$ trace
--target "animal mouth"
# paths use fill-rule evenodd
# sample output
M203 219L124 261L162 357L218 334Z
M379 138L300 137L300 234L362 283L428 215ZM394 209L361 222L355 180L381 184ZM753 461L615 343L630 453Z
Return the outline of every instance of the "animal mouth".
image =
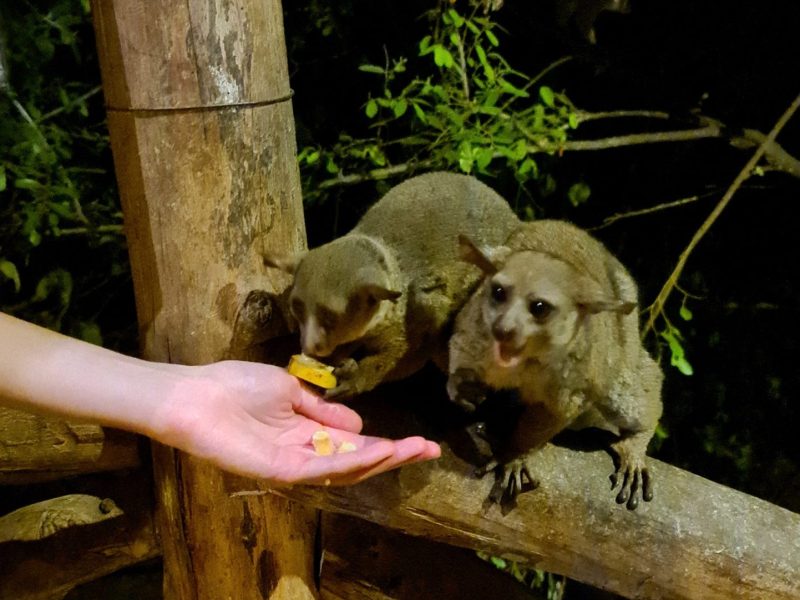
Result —
M500 367L507 368L511 368L517 366L523 360L522 347L518 347L506 342L495 341L493 348L494 360Z

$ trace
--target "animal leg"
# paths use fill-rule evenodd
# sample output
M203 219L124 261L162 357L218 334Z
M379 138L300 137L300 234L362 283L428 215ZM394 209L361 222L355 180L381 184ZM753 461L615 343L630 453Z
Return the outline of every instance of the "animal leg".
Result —
M612 490L616 489L619 483L620 488L616 500L620 504L626 503L628 510L635 510L638 506L640 498L647 502L651 501L653 497L653 484L652 477L646 464L646 450L653 433L649 431L644 431L625 436L610 445L617 455L618 461L615 473L611 475Z

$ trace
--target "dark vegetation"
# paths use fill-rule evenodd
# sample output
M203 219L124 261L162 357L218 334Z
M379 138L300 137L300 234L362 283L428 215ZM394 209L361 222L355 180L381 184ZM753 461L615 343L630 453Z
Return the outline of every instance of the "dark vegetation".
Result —
M652 303L690 239L756 149L735 148L728 142L749 128L766 134L800 91L800 6L789 0L737 3L685 0L633 0L630 14L602 13L596 22L597 44L589 44L570 22L558 23L554 0L509 1L486 19L465 0L437 4L436 0L395 2L308 0L284 3L285 21L310 246L347 231L370 202L405 175L431 168L471 171L505 195L523 217L562 217L593 230L630 269L641 285L643 307ZM797 175L768 169L748 179L694 251L648 341L666 369L663 428L650 453L661 459L800 513L800 447L795 430L798 421L798 306L795 218L800 182ZM0 85L0 309L109 347L135 352L135 317L89 14L86 0L3 3L0 10L4 46ZM723 137L681 142L618 146L590 151L569 151L569 141L697 128L703 116L723 123ZM627 118L584 120L584 115L623 110L664 111L670 119ZM800 117L792 119L777 140L792 157L800 156ZM473 63L466 78L472 104L464 101L457 45L448 35L456 30ZM604 224L604 219L695 196L695 201ZM399 177L383 177L401 165ZM511 124L496 113L512 114ZM441 18L452 7L458 15Z

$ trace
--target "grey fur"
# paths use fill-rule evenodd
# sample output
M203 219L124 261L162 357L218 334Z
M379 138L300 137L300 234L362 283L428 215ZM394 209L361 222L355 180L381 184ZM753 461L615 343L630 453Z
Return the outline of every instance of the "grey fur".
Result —
M617 500L635 508L641 495L646 501L652 497L652 482L645 463L645 452L662 412L660 368L642 346L639 333L636 284L625 268L601 243L582 230L566 222L542 220L522 225L502 246L486 247L463 239L462 252L466 259L480 265L488 275L457 317L450 345L448 392L452 400L472 412L492 390L515 390L524 408L512 435L498 459L502 463L499 493L517 495L523 476L534 482L524 458L565 428L599 427L619 436L612 446L620 460L614 480L621 485Z
M303 351L336 366L338 386L326 394L332 398L343 398L373 389L381 382L405 377L422 367L431 358L446 366L447 332L455 315L480 280L480 270L458 259L457 235L464 232L484 244L500 244L520 223L504 198L471 176L437 172L416 176L394 187L367 211L353 231L292 261L269 256L266 262L295 274L290 295L291 312L300 326Z

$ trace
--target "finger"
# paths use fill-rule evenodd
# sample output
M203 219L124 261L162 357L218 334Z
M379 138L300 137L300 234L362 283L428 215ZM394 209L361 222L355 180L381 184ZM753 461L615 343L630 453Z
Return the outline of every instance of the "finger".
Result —
M642 469L643 487L643 499L648 502L653 499L653 491L652 482L649 471L647 468Z
M351 474L367 472L386 461L392 459L396 451L394 443L387 441L379 441L360 448L353 452L323 456L316 456L309 458L293 475L291 483L317 484L316 485L337 483Z
M327 401L307 388L303 386L300 393L293 398L293 410L323 425L355 433L360 432L363 426L362 418L355 411L344 405Z
M630 471L625 469L624 473L621 488L616 498L616 502L620 504L624 503L628 500L629 496L630 480Z
M416 436L394 442L395 451L393 455L378 463L362 470L331 479L331 485L350 485L399 467L440 457L441 452L438 445L423 438Z

